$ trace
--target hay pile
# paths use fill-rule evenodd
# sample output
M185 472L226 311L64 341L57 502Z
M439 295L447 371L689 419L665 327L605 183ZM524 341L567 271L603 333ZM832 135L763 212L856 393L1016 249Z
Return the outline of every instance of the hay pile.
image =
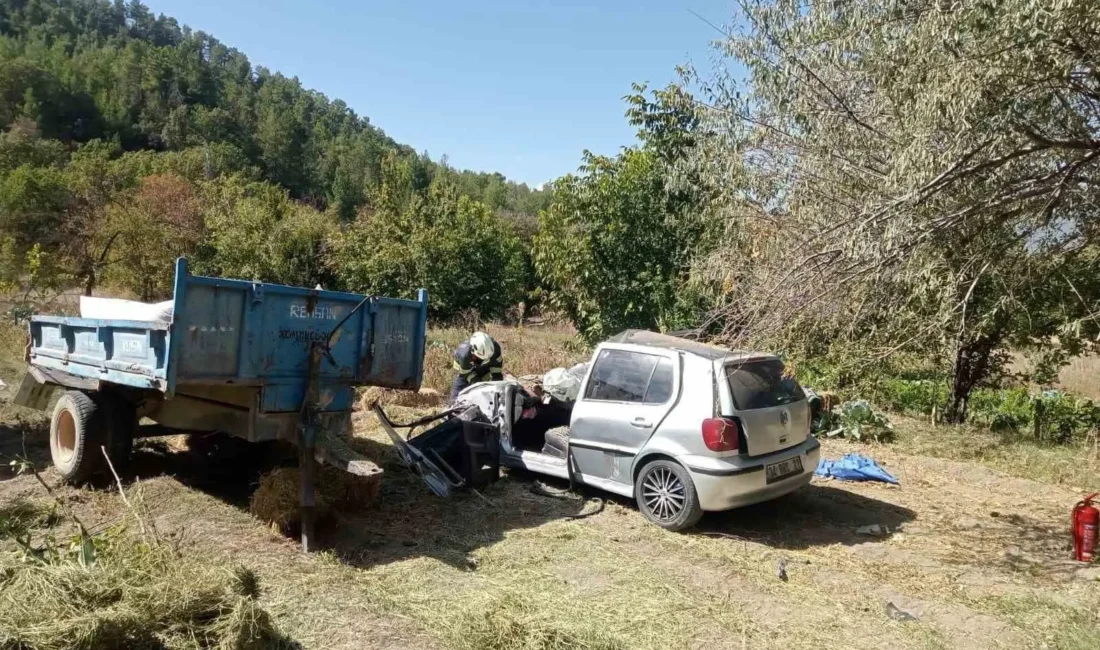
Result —
M254 516L284 534L293 535L300 531L299 492L300 473L298 467L278 468L264 475L250 500L249 510ZM335 513L365 509L377 500L381 485L381 473L371 477L360 477L332 467L320 466L318 470L315 493L316 521L321 524L331 521Z
M212 648L232 650L290 647L291 643L280 634L268 614L257 604L258 579L249 569L220 567L184 558L165 545L140 543L128 537L113 540L96 537L96 560L86 567L66 554L43 561L23 558L17 553L0 553L0 648L43 650L75 648L102 650L121 648Z
M362 391L359 404L362 410L369 410L375 402L382 406L395 406L415 408L438 408L444 405L444 396L437 390L427 387L423 387L418 391L399 390L376 387L370 387Z

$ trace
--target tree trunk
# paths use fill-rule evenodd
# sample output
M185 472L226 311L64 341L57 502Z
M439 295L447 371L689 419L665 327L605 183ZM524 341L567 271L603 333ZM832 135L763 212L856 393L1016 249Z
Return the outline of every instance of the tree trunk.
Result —
M94 270L90 270L86 272L84 287L84 295L90 297L92 295L96 285L96 275Z
M969 398L972 392L983 380L987 379L992 367L992 356L1000 341L1000 335L986 335L960 344L957 351L949 403L944 413L944 420L956 424L965 422L968 415Z
M964 375L958 372L958 360L956 366L956 373L952 385L950 400L944 413L944 421L952 423L964 423L968 415L968 408L969 396L973 389L973 383Z

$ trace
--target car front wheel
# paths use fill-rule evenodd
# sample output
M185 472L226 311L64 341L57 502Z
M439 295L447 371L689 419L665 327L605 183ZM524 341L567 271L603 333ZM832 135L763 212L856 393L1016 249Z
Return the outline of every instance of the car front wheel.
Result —
M687 471L679 464L666 460L656 460L645 465L639 473L634 488L636 502L643 515L650 521L668 530L675 531L684 530L696 524L703 514L693 482Z

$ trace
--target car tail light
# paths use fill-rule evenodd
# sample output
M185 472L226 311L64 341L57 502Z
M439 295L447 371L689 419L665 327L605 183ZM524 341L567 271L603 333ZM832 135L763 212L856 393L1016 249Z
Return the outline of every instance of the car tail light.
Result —
M738 447L738 427L734 421L722 418L710 418L704 420L702 424L702 436L705 444L708 449L715 452L736 451Z

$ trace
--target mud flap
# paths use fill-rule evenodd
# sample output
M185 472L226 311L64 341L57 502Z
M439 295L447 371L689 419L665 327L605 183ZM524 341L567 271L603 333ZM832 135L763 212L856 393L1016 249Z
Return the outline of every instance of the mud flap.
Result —
M54 386L41 381L29 370L23 377L12 402L19 406L42 411L46 410L53 392Z

